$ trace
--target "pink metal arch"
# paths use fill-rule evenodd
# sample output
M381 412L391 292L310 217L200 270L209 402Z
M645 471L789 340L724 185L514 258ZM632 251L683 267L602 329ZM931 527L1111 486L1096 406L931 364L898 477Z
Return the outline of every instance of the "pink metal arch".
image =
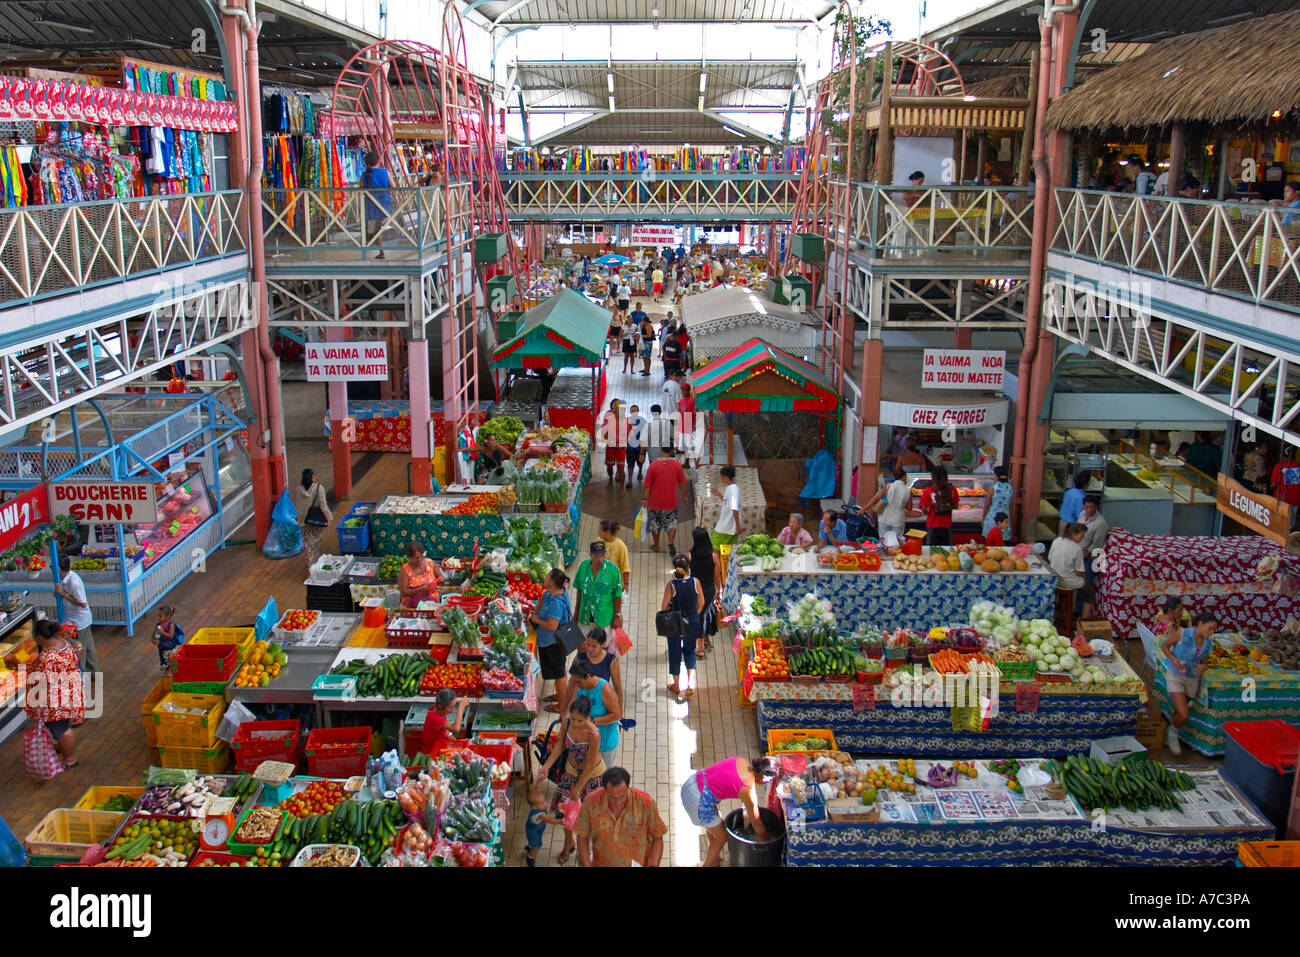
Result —
M964 96L965 84L957 67L949 57L935 47L913 41L893 41L892 53L897 74L892 91L892 96ZM883 54L883 44L870 52L877 55Z

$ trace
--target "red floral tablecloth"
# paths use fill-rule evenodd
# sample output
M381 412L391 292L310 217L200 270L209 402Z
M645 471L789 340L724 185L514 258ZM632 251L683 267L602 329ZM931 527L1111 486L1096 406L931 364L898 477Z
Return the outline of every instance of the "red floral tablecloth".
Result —
M1211 611L1221 616L1222 623L1232 630L1279 628L1289 616L1300 617L1300 602L1275 592L1272 580L1259 582L1255 575L1261 561L1272 554L1278 557L1282 573L1300 577L1300 556L1292 555L1280 546L1259 536L1195 537L1140 535L1112 528L1105 546L1105 574L1099 577L1100 608L1118 636L1136 637L1138 623L1150 625L1168 595L1181 595L1192 612Z

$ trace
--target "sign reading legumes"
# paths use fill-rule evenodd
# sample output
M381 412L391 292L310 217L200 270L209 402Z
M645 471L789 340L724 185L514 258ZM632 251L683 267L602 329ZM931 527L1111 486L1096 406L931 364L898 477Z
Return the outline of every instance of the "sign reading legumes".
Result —
M381 341L375 342L345 342L310 342L306 344L304 362L308 381L387 381L389 374L386 343Z
M990 351L943 349L925 349L924 353L921 385L925 388L964 389L1002 391L1006 357L1005 351Z

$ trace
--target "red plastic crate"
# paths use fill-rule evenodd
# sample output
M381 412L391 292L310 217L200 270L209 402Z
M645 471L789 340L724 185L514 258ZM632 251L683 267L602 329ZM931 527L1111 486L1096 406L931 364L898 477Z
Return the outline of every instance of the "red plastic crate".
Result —
M192 868L198 866L205 861L211 861L220 866L226 866L236 863L242 865L249 860L250 857L223 852L199 851L188 863L188 867Z
M305 750L310 776L326 778L342 778L364 774L373 729L364 727L316 729L309 732Z
M252 773L264 761L279 761L296 765L299 759L301 739L301 723L295 719L244 722L239 726L230 746L234 752L236 770Z
M472 744L462 738L444 742L440 755L467 751L497 763L504 763L510 767L513 757L514 744L489 745L481 744Z
M174 683L193 682L228 681L237 670L238 646L231 644L200 645L184 644L175 650L170 657L169 667Z

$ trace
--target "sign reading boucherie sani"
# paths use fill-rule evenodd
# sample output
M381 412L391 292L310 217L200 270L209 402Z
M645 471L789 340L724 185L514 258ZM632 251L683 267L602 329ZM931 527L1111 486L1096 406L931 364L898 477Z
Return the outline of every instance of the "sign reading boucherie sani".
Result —
M940 349L925 349L924 353L921 385L926 388L965 389L1002 391L1006 356L1005 351L991 351Z
M128 524L151 524L157 522L156 493L154 483L149 481L88 480L59 482L50 485L49 503L51 516L69 515L81 524L115 523Z
M1217 509L1225 516L1282 545L1287 544L1291 518L1289 505L1274 498L1252 492L1220 472L1218 476Z
M386 342L349 342L308 342L305 346L304 362L308 381L386 381L389 376Z

